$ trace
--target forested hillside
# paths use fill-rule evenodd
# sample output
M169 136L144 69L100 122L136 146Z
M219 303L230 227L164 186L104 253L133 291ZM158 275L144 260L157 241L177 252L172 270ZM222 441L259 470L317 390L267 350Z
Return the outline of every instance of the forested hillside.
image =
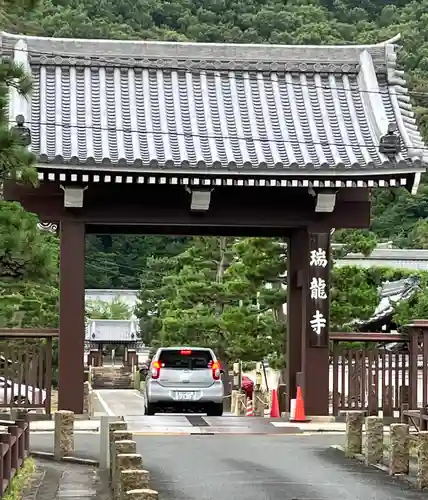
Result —
M48 36L134 39L185 40L212 42L312 44L345 43L373 43L387 40L398 33L402 35L400 59L411 87L413 100L418 109L420 124L426 137L428 132L428 0L399 1L379 0L298 0L285 2L278 0L182 0L165 1L152 0L45 0L39 8L29 13L24 11L7 16L2 23L5 30ZM380 239L391 239L401 247L428 248L428 186L422 183L418 196L413 197L401 190L384 190L374 194L374 205L372 229ZM153 240L145 241L138 237L116 238L89 241L87 283L91 287L119 287L126 282L129 287L138 287L138 277L134 269L141 269L146 255L159 253L153 246ZM104 261L107 273L96 267L100 261ZM163 252L164 243L157 240L159 251Z
M400 33L402 47L399 57L411 89L411 95L423 133L428 139L428 0L398 1L376 0L199 0L45 0L35 11L17 9L0 12L1 28L8 31L47 36L134 39L148 39L209 42L313 44L350 43L374 43L384 41ZM277 270L279 252L275 242L244 240L226 245L228 256L246 261L244 269L235 262L221 286L212 278L213 269L202 264L207 258L205 244L215 255L219 250L213 240L205 242L177 238L126 236L105 236L88 238L87 255L87 286L93 288L139 288L142 277L142 297L147 303L140 313L146 320L148 303L156 304L163 300L162 324L147 325L147 334L162 327L171 340L203 323L207 332L235 331L235 336L244 335L238 347L230 344L234 355L250 340L238 325L255 335L269 336L274 343L278 341L276 326L265 316L265 324L259 323L259 313L253 309L254 297L272 277L273 270ZM428 183L423 182L415 198L401 189L383 190L373 193L373 216L371 233L362 231L335 232L335 238L355 248L369 251L378 239L391 239L401 247L428 248ZM338 270L333 278L333 325L339 326L355 316L368 317L377 302L376 288L384 278L400 278L404 273L394 273ZM193 314L192 296L205 293L209 296L222 293L222 305L229 305L219 323L213 320L212 303L198 312L198 319ZM278 316L280 312L281 293L275 290L263 299L270 308L273 304ZM260 250L266 244L271 261L260 267ZM56 290L48 288L45 292L54 312ZM199 256L191 271L186 263L190 255ZM352 309L346 309L350 302L346 289L354 291ZM237 296L243 297L246 309L236 307ZM188 289L189 280L200 287ZM187 296L186 304L177 289ZM175 293L171 292L171 283L175 283ZM179 260L170 258L180 254ZM54 320L43 320L44 325Z

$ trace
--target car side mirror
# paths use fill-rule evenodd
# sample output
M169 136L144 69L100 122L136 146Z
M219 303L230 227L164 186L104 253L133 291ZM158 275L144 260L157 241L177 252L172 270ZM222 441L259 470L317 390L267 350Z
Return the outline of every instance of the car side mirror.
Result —
M223 369L220 369L220 374L224 374L225 373Z

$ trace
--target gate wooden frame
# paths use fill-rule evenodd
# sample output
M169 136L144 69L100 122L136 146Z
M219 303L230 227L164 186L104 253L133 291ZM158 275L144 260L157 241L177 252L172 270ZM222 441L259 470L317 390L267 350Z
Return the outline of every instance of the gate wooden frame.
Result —
M0 328L0 342L11 340L19 341L39 339L44 344L34 343L29 350L21 350L16 347L10 348L0 345L0 352L4 357L0 372L0 376L17 384L24 386L25 395L15 393L15 386L11 388L10 399L7 394L7 387L0 388L0 408L14 408L18 407L32 409L44 409L47 415L51 413L52 393L52 362L53 340L58 337L59 329L33 328ZM43 390L47 393L43 401L40 396L41 392L31 391L31 388ZM18 372L10 367L14 365L20 367ZM15 403L11 402L16 399Z

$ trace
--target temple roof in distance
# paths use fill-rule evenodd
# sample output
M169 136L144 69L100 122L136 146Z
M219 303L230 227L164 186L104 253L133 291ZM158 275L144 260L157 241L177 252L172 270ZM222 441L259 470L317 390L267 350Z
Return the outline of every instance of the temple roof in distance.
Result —
M395 310L396 306L400 303L409 299L421 290L421 281L419 276L413 276L392 282L386 281L379 289L379 303L372 315L368 320L359 320L354 323L358 328L371 326L374 324L379 324L383 322L387 323L390 319Z
M94 319L88 319L86 323L85 332L85 340L92 342L140 342L138 321L134 320L116 320Z
M40 167L51 171L90 173L106 171L134 176L145 175L175 175L226 176L243 179L264 177L277 180L278 185L305 185L313 181L324 187L346 185L365 186L402 185L415 189L428 161L428 153L417 127L402 71L397 68L396 43L400 37L375 45L317 46L290 46L117 41L46 38L0 33L0 53L12 56L33 74L34 85L30 103L13 92L10 105L11 120L21 113L30 125L32 137L31 149L38 157ZM402 143L402 151L392 161L379 152L379 143L390 123L396 124Z

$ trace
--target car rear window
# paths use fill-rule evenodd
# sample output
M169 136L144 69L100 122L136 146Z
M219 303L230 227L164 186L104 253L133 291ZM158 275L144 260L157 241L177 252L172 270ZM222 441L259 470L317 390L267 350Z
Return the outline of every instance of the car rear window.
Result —
M189 369L198 369L209 368L213 360L209 351L195 350L188 350L185 349L181 350L165 350L160 352L159 361L164 368Z

